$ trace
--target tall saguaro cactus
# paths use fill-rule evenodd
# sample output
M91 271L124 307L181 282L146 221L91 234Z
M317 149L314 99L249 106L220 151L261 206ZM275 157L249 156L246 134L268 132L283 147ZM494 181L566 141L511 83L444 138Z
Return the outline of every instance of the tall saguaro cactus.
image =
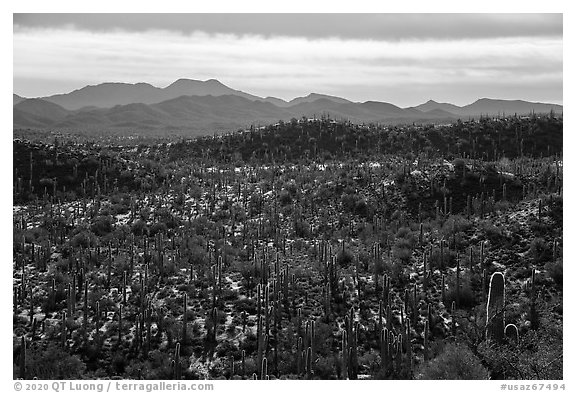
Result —
M486 332L488 340L502 341L504 339L505 321L504 316L505 294L505 286L504 275L499 272L495 272L491 277L487 304L486 323Z
M187 337L187 295L186 291L183 295L183 317L182 336L182 340L181 340L184 345L186 345Z
M24 336L22 336L21 339L21 346L20 363L19 368L20 366L19 374L19 378L24 379L26 379L26 341Z

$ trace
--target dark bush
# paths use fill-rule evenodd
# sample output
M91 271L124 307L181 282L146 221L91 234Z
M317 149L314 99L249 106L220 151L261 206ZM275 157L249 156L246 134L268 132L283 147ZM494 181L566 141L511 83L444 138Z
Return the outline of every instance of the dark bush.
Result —
M161 222L157 222L153 224L152 224L150 228L150 236L154 236L159 233L166 233L167 231L167 226L165 223Z
M342 267L346 267L352 264L353 262L353 257L352 253L345 249L346 250L342 250L337 254L336 259L337 264Z
M552 252L550 248L546 242L541 238L536 238L532 240L530 246L529 253L533 260L534 264L540 264L549 260L552 259Z
M558 261L547 264L547 266L548 274L557 285L562 286L563 284L563 262L562 260L558 260Z
M446 291L446 304L448 308L454 300L460 306L458 307L469 308L473 307L477 304L476 297L470 285L468 278L464 278L461 272L459 297L459 301L457 301L457 297L456 282L455 277L451 280L448 291Z
M113 218L110 216L99 216L96 220L91 226L90 228L93 233L100 237L112 232L113 228Z
M27 377L31 379L36 378L41 380L54 379L78 379L82 377L86 367L77 355L71 355L55 344L48 344L47 348L33 346L27 350L26 363Z
M292 202L292 197L290 193L286 190L282 190L280 193L279 197L279 201L281 206L285 206L291 204Z
M489 379L489 374L487 369L483 366L481 362L467 346L463 344L456 344L450 343L445 346L443 352L435 358L421 366L416 372L416 379L427 380L482 380Z
M147 230L147 226L146 222L140 219L134 222L131 229L134 235L138 236L142 236L146 231Z

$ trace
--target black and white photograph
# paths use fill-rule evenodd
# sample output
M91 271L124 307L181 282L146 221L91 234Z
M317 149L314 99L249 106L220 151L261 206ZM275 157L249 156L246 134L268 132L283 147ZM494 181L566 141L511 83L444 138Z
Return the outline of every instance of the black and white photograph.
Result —
M62 381L60 391L121 391L137 381L156 380L155 390L214 390L210 380L462 380L541 381L544 391L565 391L563 292L563 13L327 13L321 13L13 13L13 34L12 189L12 389L59 391L33 381ZM517 385L502 385L502 390L523 390ZM484 391L501 390L499 382Z

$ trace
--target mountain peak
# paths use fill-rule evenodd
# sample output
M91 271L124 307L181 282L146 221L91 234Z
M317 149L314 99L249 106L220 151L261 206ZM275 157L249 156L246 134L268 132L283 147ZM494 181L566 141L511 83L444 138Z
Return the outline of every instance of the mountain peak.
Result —
M170 88L183 86L198 85L206 85L214 87L226 87L226 86L216 79L208 79L205 81L193 79L185 78L180 78L171 84L166 88Z
M343 98L324 94L316 93L311 93L304 97L299 97L292 99L289 103L290 106L305 103L316 101L321 99L338 103L342 104L343 103L348 103L352 102Z
M186 85L191 84L195 84L202 83L202 81L193 79L183 78L179 78L168 86L165 88L170 88L172 87Z

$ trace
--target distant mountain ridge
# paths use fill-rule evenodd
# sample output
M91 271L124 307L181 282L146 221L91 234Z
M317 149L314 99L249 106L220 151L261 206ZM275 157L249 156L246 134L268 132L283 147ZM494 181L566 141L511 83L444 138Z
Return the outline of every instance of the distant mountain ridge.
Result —
M351 101L338 97L322 94L312 93L305 97L298 97L288 101L273 97L264 98L237 90L231 88L214 79L203 81L181 78L164 88L159 88L147 83L131 83L109 82L96 85L89 85L66 94L59 94L39 98L59 105L68 110L76 110L86 108L110 108L117 105L125 105L134 103L153 104L184 96L211 96L233 95L242 97L252 101L260 101L269 102L279 107L289 107L305 102L312 102L322 98L341 103L350 103ZM14 105L21 101L18 96L14 94Z
M483 115L500 115L527 114L532 112L537 113L548 113L552 110L558 113L563 112L563 106L554 104L529 102L521 100L507 100L482 98L470 104L460 107L456 105L448 103L441 103L431 100L414 108L426 113L431 113L439 111L450 113L457 116L466 117L475 117Z
M42 98L43 100L57 104L68 110L78 110L86 107L109 108L118 105L124 105L136 103L152 104L187 95L207 96L236 95L252 100L257 100L262 98L230 88L214 79L203 81L188 79L180 79L164 88L159 88L146 83L131 84L127 83L105 83L97 85L90 85L66 94L59 94Z
M68 93L41 98L27 99L13 94L14 128L48 128L85 130L103 128L135 131L142 130L189 130L191 134L210 134L216 131L229 131L247 127L252 124L266 124L293 118L328 116L335 119L343 119L355 122L375 122L387 124L421 122L449 122L460 118L477 117L481 115L544 113L554 112L562 113L563 107L559 105L515 100L498 100L483 98L463 107L448 103L441 103L431 100L415 107L402 108L389 103L375 101L355 102L339 97L314 93L288 101L273 97L263 98L231 88L214 79L204 81L180 79L165 88L158 88L146 83L105 83L94 86L88 86Z
M439 103L433 100L430 100L425 103L419 105L414 108L424 112L429 112L435 110L442 110L451 113L456 114L461 108L461 107L448 103Z

